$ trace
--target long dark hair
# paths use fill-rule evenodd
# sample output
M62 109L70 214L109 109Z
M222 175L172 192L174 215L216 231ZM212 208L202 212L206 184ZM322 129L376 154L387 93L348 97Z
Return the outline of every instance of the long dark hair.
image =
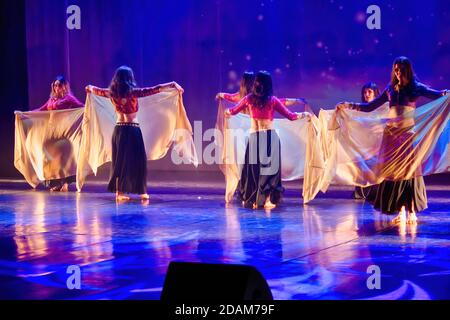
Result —
M51 84L51 90L50 97L55 98L61 98L65 96L70 93L70 85L69 83L63 75L58 75L55 79ZM57 96L55 89L55 85L58 83L63 89L63 94L61 97Z
M240 97L241 99L247 95L251 93L253 85L255 79L255 75L254 72L251 72L248 71L244 72L240 81L240 87L239 91Z
M264 106L271 98L273 94L272 78L269 72L265 71L259 71L256 75L253 86L252 90L252 94L250 96L251 103L260 108L264 107Z
M121 66L116 70L114 75L111 81L110 87L109 87L112 97L117 98L125 97L130 94L131 91L136 87L136 83L134 77L132 69L127 66Z
M365 101L365 98L364 93L366 89L370 89L373 90L375 98L376 97L380 94L380 91L377 85L373 82L369 82L365 84L364 84L361 90L361 101L363 102L367 102L369 101Z
M394 90L398 91L402 88L400 88L400 84L395 74L395 66L398 65L404 68L404 75L406 78L408 82L406 86L407 87L413 88L417 83L417 78L414 72L411 61L408 58L404 56L400 56L395 59L392 66L391 77L391 86Z

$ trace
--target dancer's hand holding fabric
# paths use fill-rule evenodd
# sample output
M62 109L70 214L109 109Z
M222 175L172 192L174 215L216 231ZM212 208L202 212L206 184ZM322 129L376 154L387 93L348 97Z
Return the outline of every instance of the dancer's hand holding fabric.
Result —
M229 109L226 109L224 113L225 117L227 118L231 117L231 113Z
M159 85L159 88L160 92L165 92L168 90L174 89L175 88L178 92L182 94L184 91L184 89L177 83L173 81L168 83Z
M110 92L108 88L99 88L95 86L91 85L87 85L85 88L86 93L91 93L95 95L103 97L110 98Z
M215 98L216 100L223 99L224 99L224 93L218 93Z
M181 94L185 93L184 92L184 89L177 83L176 82L172 82L173 88L174 88Z
M306 119L308 122L311 121L311 117L312 115L308 112L303 112L299 114L298 115L298 119Z

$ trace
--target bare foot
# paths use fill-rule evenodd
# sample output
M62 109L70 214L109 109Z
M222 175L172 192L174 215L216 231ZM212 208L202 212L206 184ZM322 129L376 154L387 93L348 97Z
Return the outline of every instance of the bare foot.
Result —
M119 201L126 201L130 199L130 197L126 196L122 193L116 193L116 200Z
M417 224L417 222L418 220L416 215L415 212L409 212L408 215L408 217L406 221L407 224L411 224L413 225Z
M276 207L276 205L271 202L270 199L271 198L267 198L265 203L264 206L265 209L272 209Z
M150 198L151 197L147 194L142 194L140 196L142 201L143 200L149 200Z
M50 188L51 193L52 192L57 191L60 189L57 187L54 187Z
M62 192L68 192L68 187L70 186L66 183L65 182L59 191Z
M402 207L399 213L396 218L394 218L391 222L395 224L402 223L404 223L406 220L406 216L405 207Z
M255 202L252 207L254 209L258 209L258 206Z

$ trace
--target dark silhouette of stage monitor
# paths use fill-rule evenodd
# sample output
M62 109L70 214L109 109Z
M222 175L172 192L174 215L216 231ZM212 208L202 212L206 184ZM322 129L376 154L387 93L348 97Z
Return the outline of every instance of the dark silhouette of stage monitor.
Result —
M190 263L182 262L171 262L169 265L160 299L165 301L210 300L219 301L232 300L273 300L273 296L265 279L257 269L251 266L241 265L223 264Z

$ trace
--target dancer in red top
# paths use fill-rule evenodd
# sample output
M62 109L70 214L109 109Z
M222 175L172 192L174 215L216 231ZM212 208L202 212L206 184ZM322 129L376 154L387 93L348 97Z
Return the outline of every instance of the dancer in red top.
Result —
M57 76L55 80L51 83L51 93L49 98L47 102L41 107L32 111L44 111L57 110L70 109L75 108L84 107L84 104L79 101L72 93L70 89L70 85L64 76Z
M296 114L287 109L273 94L271 75L265 71L259 71L256 76L251 93L240 100L238 104L234 107L225 111L227 117L237 114L247 107L251 118L251 130L245 156L245 163L242 170L241 179L239 185L239 194L244 206L251 206L256 209L261 206L268 208L274 208L279 202L284 189L281 182L281 151L279 138L276 132L273 128L273 117L275 110L287 118L292 121L305 117L309 117L309 113Z
M60 75L56 77L54 81L51 84L51 91L50 96L47 102L41 107L32 111L43 111L60 110L78 108L84 107L84 104L79 101L72 93L71 91L69 82L64 78L66 77ZM50 191L57 191L68 192L70 184L76 182L76 176L71 176L60 179L47 180L43 182L44 186L48 187Z
M124 193L130 193L139 194L142 200L148 200L146 180L147 170L147 158L143 139L137 118L137 112L139 108L138 102L138 98L149 96L160 92L169 88L177 88L180 92L184 92L182 88L174 82L169 83L147 88L137 88L132 69L126 66L122 66L117 69L108 89L102 89L91 86L86 86L86 91L104 97L110 98L116 110L117 120L113 133L112 142L112 162L110 180L108 186L108 190L116 193L116 200L130 200Z

